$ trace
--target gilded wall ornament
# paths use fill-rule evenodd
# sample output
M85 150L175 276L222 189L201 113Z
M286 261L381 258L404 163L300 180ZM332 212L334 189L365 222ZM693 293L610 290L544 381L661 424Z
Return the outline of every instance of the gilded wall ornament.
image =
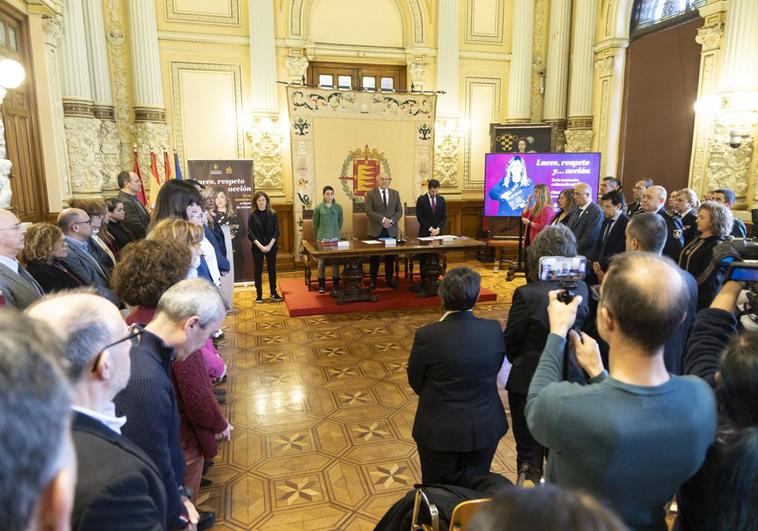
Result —
M74 194L80 193L85 194L100 194L103 184L101 164L98 156L99 150L99 121L93 118L75 117L64 117L64 126L68 153L70 177Z
M566 145L565 150L567 152L588 152L592 150L592 145L593 133L591 129L567 129L565 132Z
M287 56L285 60L285 65L288 71L289 77L291 83L301 83L305 77L309 63L309 62L306 56L301 55L299 56Z

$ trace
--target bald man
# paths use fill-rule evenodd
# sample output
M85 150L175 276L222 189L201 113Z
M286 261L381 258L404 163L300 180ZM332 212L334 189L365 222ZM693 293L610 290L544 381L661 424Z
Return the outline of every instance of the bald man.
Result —
M599 238L604 218L602 209L592 200L593 194L592 188L588 185L584 183L579 183L573 187L573 195L576 208L569 218L568 227L574 234L576 238L577 244L576 250L578 255L585 256L590 265L594 258L594 250L596 242Z
M642 193L641 206L643 212L652 213L656 213L662 217L667 225L667 239L663 251L663 255L668 256L677 263L684 245L684 233L681 219L669 215L665 210L667 195L667 191L661 186L655 185L645 189Z
M689 296L681 270L669 260L650 253L639 252L616 255L601 285L597 324L600 337L609 344L610 375L603 365L596 342L586 334L571 330L581 299L578 295L569 305L557 300L558 290L551 292L548 308L550 333L529 390L526 412L528 426L535 439L551 450L545 479L563 487L583 490L606 501L631 529L666 529L664 506L683 482L700 468L716 432L716 407L714 395L707 383L698 377L671 375L666 369L663 352L666 341L686 316ZM563 357L567 333L579 364L591 378L585 387L562 381Z
M0 290L8 307L14 307L22 310L42 296L43 289L18 261L17 257L24 245L24 231L18 218L12 212L0 208Z

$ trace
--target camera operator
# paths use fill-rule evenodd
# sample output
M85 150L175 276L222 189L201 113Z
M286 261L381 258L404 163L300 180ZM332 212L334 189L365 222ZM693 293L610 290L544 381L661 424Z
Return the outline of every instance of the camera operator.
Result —
M725 283L709 307L699 312L692 329L685 359L685 371L703 378L715 388L719 411L719 426L716 441L709 450L705 462L697 474L684 484L677 495L679 503L678 526L681 531L703 530L720 531L752 528L758 520L758 506L750 501L758 497L758 478L755 474L755 467L758 462L758 402L755 397L758 386L758 333L751 331L737 336L737 321L734 314L743 288L742 284L732 280Z
M663 507L682 483L698 470L715 435L716 423L715 399L707 383L696 377L671 375L666 369L663 357L664 342L686 315L689 295L680 271L671 261L649 253L624 253L613 259L601 287L597 323L599 334L610 346L610 376L604 369L596 342L586 335L571 331L581 299L578 295L569 305L558 302L558 291L550 291L548 308L550 334L529 390L526 412L528 426L535 439L551 450L545 479L565 487L583 489L611 506L631 529L666 529ZM591 376L590 385L583 386L561 381L562 355L568 333L578 364Z
M507 356L512 365L505 388L507 390L517 454L518 483L522 485L528 481L537 485L542 475L543 448L533 437L529 431L524 413L529 385L536 369L549 332L548 316L545 301L549 292L560 287L560 281L539 280L539 259L546 256L576 257L576 240L572 232L563 224L546 227L535 239L529 249L527 260L528 275L531 281L515 290L504 334ZM578 280L574 292L582 297L575 324L576 328L581 328L588 314L588 288L584 281ZM585 380L580 370L572 363L570 380Z

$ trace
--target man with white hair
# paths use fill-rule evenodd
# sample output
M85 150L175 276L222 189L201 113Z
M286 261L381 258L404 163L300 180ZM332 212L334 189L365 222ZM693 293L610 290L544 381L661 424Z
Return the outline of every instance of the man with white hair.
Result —
M667 225L667 239L663 251L663 255L667 256L678 262L682 250L684 245L684 233L681 219L669 215L665 210L667 195L666 189L659 185L655 185L645 189L642 193L641 206L643 211L649 213L656 213L662 217Z
M43 289L18 261L17 257L24 245L24 231L18 218L8 210L0 209L0 291L3 295L7 306L22 310L43 295Z
M130 377L130 347L138 342L142 331L137 328L128 328L116 306L96 294L82 291L48 296L28 308L26 314L55 327L65 344L59 355L64 362L72 387L73 411L72 433L78 461L78 479L72 516L72 529L79 531L106 529L158 530L166 527L166 494L161 474L151 459L132 442L121 434L121 428L127 419L114 416L112 399L126 387Z
M581 255L586 257L589 264L593 260L594 248L596 243L599 238L604 218L603 211L592 199L592 188L585 183L580 183L574 186L573 195L576 208L569 218L568 227L575 235L577 243L577 255Z
M115 398L117 415L126 415L127 421L122 432L151 457L161 471L168 499L168 520L171 527L181 527L189 522L197 521L197 516L190 501L193 493L181 485L185 470L185 461L180 439L180 421L176 396L170 379L170 367L173 361L183 361L206 343L211 333L219 329L225 314L225 308L219 290L204 279L183 280L169 288L160 299L153 319L144 329L138 345L131 348L131 379L128 386ZM215 522L215 514L210 512L198 524L198 529L205 529Z

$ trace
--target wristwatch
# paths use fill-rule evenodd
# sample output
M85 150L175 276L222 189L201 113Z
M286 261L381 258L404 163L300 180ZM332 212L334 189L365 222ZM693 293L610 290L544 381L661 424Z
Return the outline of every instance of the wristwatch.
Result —
M602 382L604 380L609 376L609 374L606 370L602 370L599 374L594 377L590 379L588 383L591 384Z

